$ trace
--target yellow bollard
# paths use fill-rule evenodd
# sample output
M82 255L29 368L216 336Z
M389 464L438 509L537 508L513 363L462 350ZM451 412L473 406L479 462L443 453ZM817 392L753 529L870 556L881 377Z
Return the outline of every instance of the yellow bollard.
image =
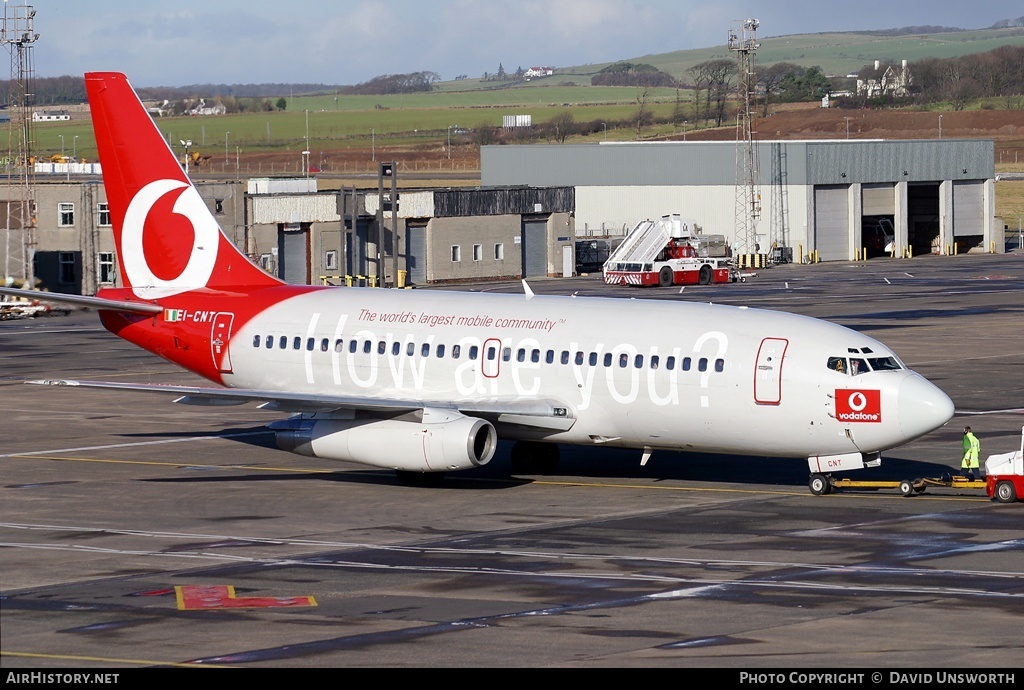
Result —
M402 288L406 287L407 270L399 269L398 274L397 287Z
M344 276L345 280L345 283L347 287L352 287L353 283L353 276L349 275L345 275L347 276Z

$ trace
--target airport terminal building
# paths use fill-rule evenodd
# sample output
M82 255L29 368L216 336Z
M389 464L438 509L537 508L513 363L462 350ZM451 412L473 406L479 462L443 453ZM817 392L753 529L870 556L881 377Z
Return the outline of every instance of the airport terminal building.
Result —
M577 239L623 236L641 220L676 214L733 243L737 241L737 145L733 142L665 142L481 147L481 188L398 190L396 205L380 187L319 191L316 179L195 180L197 188L228 237L266 270L288 282L369 285L418 285L475 280L572 275L579 258L573 255ZM1003 250L1003 227L994 216L994 142L990 140L831 140L756 142L760 214L754 227L759 253L780 250L775 260L849 261L861 258L868 224L886 220L893 229L897 256ZM35 277L44 289L93 295L99 286L116 284L118 271L104 189L96 174L75 177L59 172L39 176L35 192L36 226L32 232ZM8 277L19 260L21 228L7 227L2 247Z

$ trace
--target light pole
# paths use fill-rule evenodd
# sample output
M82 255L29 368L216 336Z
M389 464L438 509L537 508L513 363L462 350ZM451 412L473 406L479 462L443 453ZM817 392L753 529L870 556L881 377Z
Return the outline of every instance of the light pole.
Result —
M229 162L228 139L230 132L231 131L225 131L225 170Z
M845 117L846 125L846 139L849 139L850 137L849 122L850 118L849 117Z
M76 163L77 161L77 138L79 138L79 135L74 135L73 140L73 158Z
M938 119L938 139L940 139L941 141L942 135L942 114L939 114Z
M447 128L447 137L448 159L451 160L451 128L450 124Z
M683 138L685 142L686 140L686 126L688 121L684 119L683 124Z
M602 122L602 124L604 132L604 139L606 142L607 138L607 126L606 122Z
M371 145L372 161L375 162L375 129L371 127Z
M185 151L185 168L184 168L186 176L189 174L189 149L192 144L192 140L180 140L181 145L184 147Z
M57 135L60 137L61 141L61 154L62 158L64 156L65 146L65 142L64 135L62 134Z

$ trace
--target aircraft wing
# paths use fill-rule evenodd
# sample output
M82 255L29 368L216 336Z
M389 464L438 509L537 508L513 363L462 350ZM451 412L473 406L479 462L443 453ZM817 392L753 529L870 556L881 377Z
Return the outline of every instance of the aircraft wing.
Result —
M68 304L106 310L145 314L158 314L163 312L163 308L152 303L111 300L98 297L47 292L6 287L0 287L0 295L6 295L21 298L61 304Z
M360 411L385 415L395 415L420 412L427 408L456 410L463 414L485 418L497 423L561 431L571 428L575 421L575 415L569 407L559 401L534 398L476 400L460 402L331 395L279 391L115 382L56 379L52 380L28 380L27 384L140 391L176 395L175 403L202 406L229 406L261 401L259 408L270 411L293 413L323 413L343 411Z

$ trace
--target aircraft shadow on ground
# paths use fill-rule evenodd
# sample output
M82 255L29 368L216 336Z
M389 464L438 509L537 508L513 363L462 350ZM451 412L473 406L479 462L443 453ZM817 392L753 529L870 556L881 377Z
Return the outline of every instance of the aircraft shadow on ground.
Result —
M512 467L510 456L512 442L499 442L495 457L484 467L448 473L444 481L430 488L469 489L504 489L536 481L565 480L642 480L723 483L747 485L772 485L790 488L807 486L810 474L806 460L799 458L756 457L668 451L655 451L645 467L640 465L640 450L599 447L560 445L561 458L556 469L548 473L518 472ZM256 474L152 479L146 481L175 483L204 482L324 481L386 485L399 483L393 470L371 468L343 462L337 470L327 469L321 472L262 471ZM897 456L884 456L881 467L849 472L835 473L837 477L875 481L897 481L922 478L939 478L952 473L949 465L904 459ZM209 437L222 437L227 441L276 451L274 463L286 468L288 464L302 462L301 457L276 449L272 432L261 426L225 429ZM178 432L155 434L125 434L126 437L189 438L205 434ZM238 464L224 468L238 469ZM264 457L259 464L267 464Z

